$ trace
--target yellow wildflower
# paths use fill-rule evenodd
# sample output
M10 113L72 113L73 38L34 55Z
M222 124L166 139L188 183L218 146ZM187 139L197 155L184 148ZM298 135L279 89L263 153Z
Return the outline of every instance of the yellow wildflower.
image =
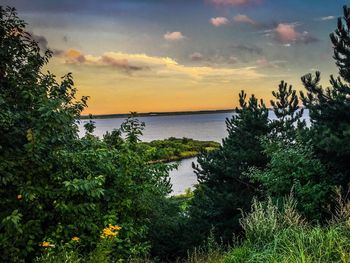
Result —
M115 237L119 235L119 230L122 228L119 226L118 225L114 226L110 224L108 224L110 225L102 230L101 238L104 238Z
M80 240L80 238L76 236L74 236L73 238L72 236L72 241L74 241L79 242Z
M49 247L54 247L54 245L47 241L44 241L40 243L41 248L42 247L46 247L44 248Z

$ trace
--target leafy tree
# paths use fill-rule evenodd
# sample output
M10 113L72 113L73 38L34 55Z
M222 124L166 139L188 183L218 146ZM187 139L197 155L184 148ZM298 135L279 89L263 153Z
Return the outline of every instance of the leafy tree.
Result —
M266 136L269 130L268 123L268 110L262 101L259 102L253 94L247 102L246 94L242 91L239 95L240 108L237 108L235 113L232 118L226 120L228 135L223 141L221 148L214 152L201 155L198 159L199 167L195 167L199 184L194 192L194 196L190 210L192 235L193 243L197 244L208 236L213 226L217 238L222 238L226 242L232 240L233 233L237 233L240 229L238 221L240 214L239 208L249 208L252 198L257 192L257 185L253 183L251 179L245 176L247 169L252 166L261 167L265 167L268 160L267 156L263 152L259 137Z
M129 118L128 116L128 121L124 122L121 127L121 131L126 133L127 135L126 140L131 143L134 144L132 143L140 142L140 135L141 137L143 133L141 132L144 130L145 124L146 123L142 122L135 118L136 113L135 112L131 112L131 116Z
M350 77L349 65L350 57L350 9L344 5L344 16L338 19L338 26L334 33L331 34L331 40L334 46L334 58L339 69L339 77L330 76L330 81L331 87L323 88L320 84L320 72L316 72L315 76L308 74L302 77L302 81L306 89L306 93L301 92L301 97L304 105L309 111L312 126L311 127L309 136L316 153L327 168L328 173L334 184L343 186L345 189L350 181L350 89L349 85Z
M113 148L119 149L122 145L124 142L123 138L122 137L122 131L119 129L114 129L110 132L107 131L103 136L103 139L106 144Z
M59 84L51 73L42 73L42 69L51 56L50 50L42 55L37 44L25 30L25 23L18 18L14 9L0 7L0 188L0 248L1 260L5 262L19 262L30 261L44 249L43 244L54 244L59 247L69 241L75 236L80 238L80 252L85 254L92 250L99 243L101 231L109 224L121 226L120 236L113 244L113 256L117 258L128 258L147 254L150 248L147 236L151 222L150 214L158 198L163 199L170 191L168 176L169 167L161 164L151 165L147 163L146 155L138 143L144 124L130 117L123 125L121 131L127 139L119 141L118 134L113 134L111 140L116 147L112 147L92 134L95 125L88 123L86 136L79 139L77 121L86 105L87 97L77 100L71 74L67 74Z
M0 185L0 252L4 261L16 261L31 254L38 247L39 237L45 234L48 222L54 218L50 211L54 209L54 181L51 176L58 168L55 153L65 147L73 145L77 137L78 128L76 124L76 120L86 105L87 97L77 100L72 78L70 73L63 77L60 83L55 80L55 76L50 73L42 74L41 70L51 56L51 52L47 51L41 55L38 45L25 30L25 23L18 18L14 9L0 7L0 135L0 172L1 176Z
M125 141L118 149L111 147L96 137L92 136L87 136L80 140L77 148L60 152L60 158L63 168L57 176L64 180L62 192L66 192L65 197L61 196L55 212L59 215L59 224L65 228L53 227L49 233L48 237L60 238L68 241L72 234L81 237L87 251L91 250L99 241L99 235L95 235L100 229L109 224L119 224L122 228L118 241L114 246L113 255L118 258L138 257L147 254L150 248L150 244L146 237L152 222L151 214L159 201L164 199L170 191L170 185L167 177L170 167L160 164L148 166L146 156L137 143ZM122 125L129 125L130 118ZM137 135L138 131L130 131L129 132Z
M86 130L86 135L92 135L96 127L94 120L93 122L92 119L93 118L91 114L89 116L89 122L87 122L84 124L85 132Z

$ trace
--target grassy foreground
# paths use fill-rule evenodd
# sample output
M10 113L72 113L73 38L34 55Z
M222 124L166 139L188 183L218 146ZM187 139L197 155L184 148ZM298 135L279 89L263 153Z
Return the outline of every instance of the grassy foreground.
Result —
M350 212L350 204L341 204L338 210L338 214L334 216L332 221L323 226L310 224L303 219L295 209L295 202L290 198L284 202L282 211L275 206L270 200L266 203L253 202L251 213L245 214L241 221L241 225L245 232L245 237L241 240L237 240L232 248L228 249L228 252L223 252L219 245L212 247L208 246L207 252L195 252L189 257L187 262L211 262L232 263L255 262L278 262L293 263L299 262L312 263L317 262L321 263L334 262L350 262L350 222L349 218Z
M183 262L190 263L244 263L248 262L285 263L295 263L299 262L308 263L350 262L350 204L348 203L339 205L338 212L328 224L323 226L317 225L312 225L305 221L295 208L296 204L292 198L286 198L281 208L270 201L264 203L253 201L251 213L244 214L240 222L245 234L244 239L236 239L232 247L227 249L216 243L213 237L209 236L206 245L189 253L188 258ZM87 257L82 257L77 253L65 247L60 248L60 253L51 253L49 250L34 262L119 262L118 260L111 258L108 254L110 248L107 242L99 246ZM159 262L151 259L130 259L130 262Z

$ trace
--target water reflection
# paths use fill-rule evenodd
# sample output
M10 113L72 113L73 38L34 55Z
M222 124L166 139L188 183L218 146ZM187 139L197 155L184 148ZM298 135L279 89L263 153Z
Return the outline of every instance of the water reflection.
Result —
M197 163L197 158L189 158L191 159L186 159L179 162L178 170L174 170L170 172L170 177L172 185L173 193L172 191L171 195L176 195L184 193L186 189L191 188L192 190L193 186L197 183L197 178L192 168L192 163L193 161L196 165Z

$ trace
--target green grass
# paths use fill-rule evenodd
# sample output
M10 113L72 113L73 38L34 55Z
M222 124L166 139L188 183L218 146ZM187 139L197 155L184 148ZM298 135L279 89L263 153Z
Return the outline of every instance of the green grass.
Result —
M193 263L211 262L228 263L308 263L350 262L350 221L349 217L350 207L348 203L344 204L340 204L337 215L326 225L312 225L306 222L295 209L296 205L292 198L286 198L281 210L269 200L265 203L254 201L252 205L251 213L243 213L241 224L245 232L245 236L239 242L239 240L226 252L219 247L213 250L205 252L199 250L192 253L188 258L186 262Z
M235 248L226 255L222 261L225 263L248 262L304 262L316 263L319 262L350 262L350 233L348 227L332 226L324 228L317 226L315 227L306 227L288 228L277 232L273 239L263 244L258 245L250 241L244 241L243 244Z

